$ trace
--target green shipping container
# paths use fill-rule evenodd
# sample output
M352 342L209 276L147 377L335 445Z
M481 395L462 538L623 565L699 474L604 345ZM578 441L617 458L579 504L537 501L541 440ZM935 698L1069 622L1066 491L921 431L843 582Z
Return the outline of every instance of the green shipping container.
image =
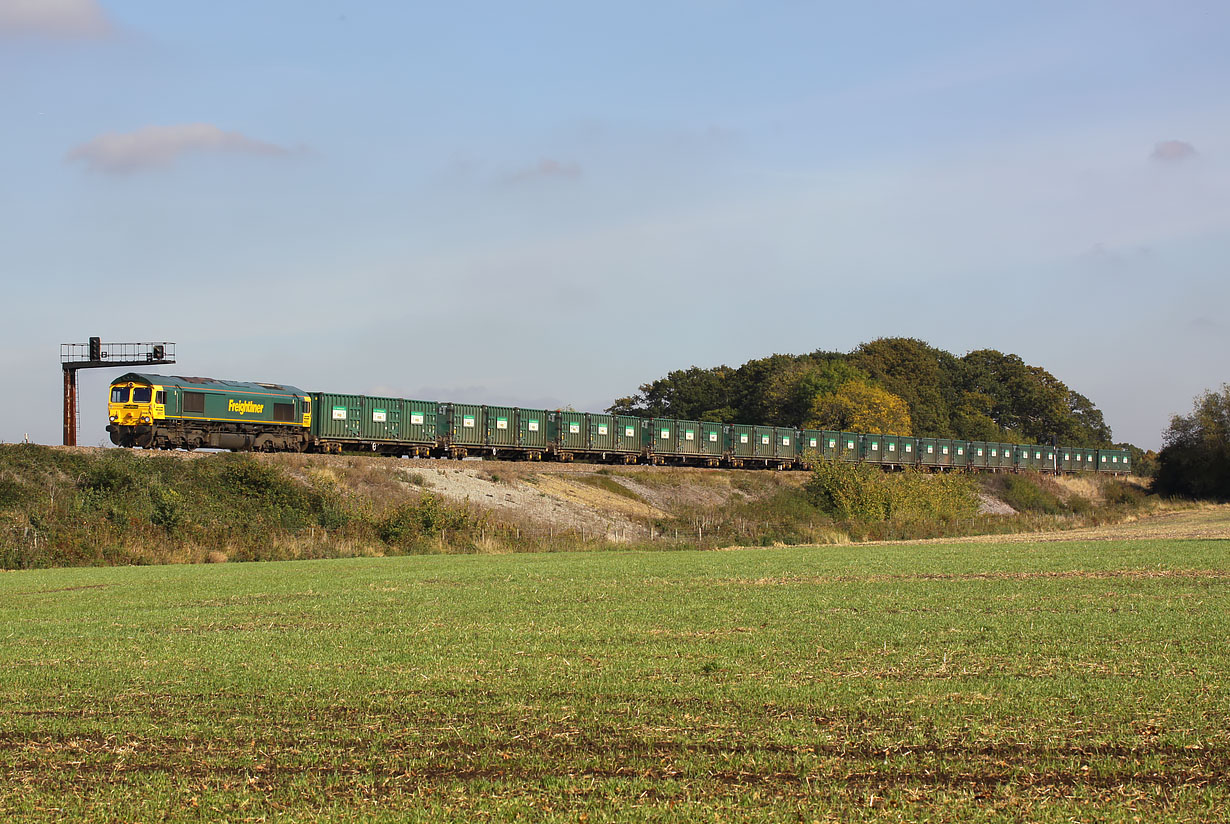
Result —
M585 413L569 411L558 411L551 414L555 427L555 442L559 450L571 452L589 450L588 433L586 429Z
M826 457L828 456L825 450L824 433L820 430L810 430L806 429L800 431L800 456L805 458L809 457L813 458Z
M364 410L364 396L327 393L312 393L314 411L312 431L315 436L326 439L359 441L365 439Z
M858 433L843 431L825 431L826 443L832 444L836 435L836 457L841 460L850 461L857 461L861 459L863 449L862 444L863 436Z
M362 400L362 427L364 439L374 442L400 442L404 440L403 431L403 401L398 399L364 396Z
M405 400L403 410L403 424L406 441L420 445L435 445L437 441L437 433L439 421L439 412L441 405L433 401Z
M992 444L985 442L969 442L968 447L968 459L967 464L969 467L980 468L992 466L989 462L991 458L991 450Z
M730 427L731 445L732 454L739 458L752 458L755 454L755 433L756 427L750 425L736 424Z
M884 456L885 448L884 440L885 436L878 434L870 433L864 435L862 440L861 459L866 462L879 463L885 462Z
M724 425L719 423L702 421L700 425L700 452L707 457L720 458L726 454L727 447L726 440L726 434Z
M586 415L589 437L590 448L595 451L606 452L614 452L617 437L615 420L613 415L605 414L590 413Z
M678 453L677 443L678 437L678 423L675 419L657 418L652 418L650 429L652 437L650 449L653 454L660 455L673 455Z
M1098 460L1097 462L1098 451L1093 449L1081 449L1084 456L1083 467L1083 471L1097 471L1098 467Z
M784 460L792 462L799 457L799 431L795 429L778 427L775 431L774 439L778 458Z
M680 420L677 423L676 448L679 455L699 455L701 451L701 440L702 436L700 421Z
M450 421L450 439L452 444L460 446L484 446L485 434L485 423L483 419L483 406L476 404L451 404L449 413Z
M538 409L516 409L516 414L518 438L518 445L524 448L534 450L545 450L548 440L548 414L546 410Z
M514 407L498 406L487 406L483 407L485 423L485 442L487 446L502 447L512 447L517 445L518 435L516 423L516 411Z
M1048 471L1054 471L1058 469L1058 449L1053 446L1045 446L1043 449L1043 462L1044 464L1042 468Z
M645 420L637 417L620 415L615 417L616 435L615 450L624 453L641 454L644 450Z
M1077 451L1070 447L1062 447L1058 447L1057 462L1061 471L1069 472L1076 470L1076 459Z
M768 459L775 458L777 454L775 442L776 431L774 427L762 426L754 426L754 433L753 441L754 449L754 457L759 458Z
M904 463L905 456L903 440L900 436L890 435L883 436L882 455L882 459L884 463L895 464L899 465Z

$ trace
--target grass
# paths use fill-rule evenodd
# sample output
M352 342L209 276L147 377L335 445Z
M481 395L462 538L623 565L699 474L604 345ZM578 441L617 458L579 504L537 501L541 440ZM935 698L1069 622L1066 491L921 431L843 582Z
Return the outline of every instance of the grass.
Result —
M601 474L589 475L583 475L577 474L575 480L588 485L634 501L638 503L649 505L647 501L640 495L609 476Z
M526 554L22 571L0 574L0 817L7 821L477 821L1224 821L1230 813L1230 559L1225 541L1160 541L1043 544L795 548L725 552Z

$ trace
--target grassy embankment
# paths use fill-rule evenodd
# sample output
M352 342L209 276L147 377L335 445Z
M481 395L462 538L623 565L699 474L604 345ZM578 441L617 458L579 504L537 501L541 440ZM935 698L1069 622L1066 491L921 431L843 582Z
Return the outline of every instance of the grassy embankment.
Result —
M1224 541L1144 541L1064 544L855 546L668 553L621 552L359 559L307 562L20 571L0 576L0 818L14 822L261 820L406 821L538 820L543 821L1225 821L1230 814L1230 561Z
M265 560L429 553L528 551L622 546L601 531L542 525L523 513L490 511L432 491L430 473L398 471L396 461L358 457L329 462L305 456L135 454L126 450L67 450L36 446L0 446L0 568L238 560ZM675 504L638 524L640 532L624 536L647 547L672 549L951 536L1080 526L1116 521L1153 505L1138 487L1105 478L1089 482L1094 497L1076 494L1052 478L1024 475L1000 476L887 474L870 467L836 466L827 476L761 471L599 469L572 477L615 498L644 500L634 489L712 493L674 496ZM1013 516L976 514L975 494L987 490L1021 511ZM490 470L492 480L514 472L509 468ZM515 469L533 484L532 466Z

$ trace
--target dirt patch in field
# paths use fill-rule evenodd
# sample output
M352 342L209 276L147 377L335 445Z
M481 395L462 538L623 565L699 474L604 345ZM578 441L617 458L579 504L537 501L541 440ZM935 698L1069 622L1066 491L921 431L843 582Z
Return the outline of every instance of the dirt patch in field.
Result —
M553 498L560 499L591 509L597 509L610 511L641 520L648 518L669 518L670 514L648 503L642 502L599 488L575 481L572 477L553 474L545 474L533 478L530 482L535 488ZM629 485L618 480L611 479L611 483L621 484L633 492Z
M1208 504L1190 509L1165 512L1142 516L1130 516L1122 522L1110 525L1056 531L972 536L967 537L885 542L867 542L871 544L904 543L999 543L1138 540L1147 539L1182 540L1230 540L1230 504Z

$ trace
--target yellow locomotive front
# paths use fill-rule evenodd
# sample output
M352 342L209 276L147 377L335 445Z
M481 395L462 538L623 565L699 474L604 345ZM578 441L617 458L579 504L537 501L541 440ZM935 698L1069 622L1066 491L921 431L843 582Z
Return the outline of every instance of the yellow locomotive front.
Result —
M154 422L165 418L166 393L164 387L130 381L118 381L111 385L108 407L109 424L107 428L113 442L119 445L147 445L152 442Z

